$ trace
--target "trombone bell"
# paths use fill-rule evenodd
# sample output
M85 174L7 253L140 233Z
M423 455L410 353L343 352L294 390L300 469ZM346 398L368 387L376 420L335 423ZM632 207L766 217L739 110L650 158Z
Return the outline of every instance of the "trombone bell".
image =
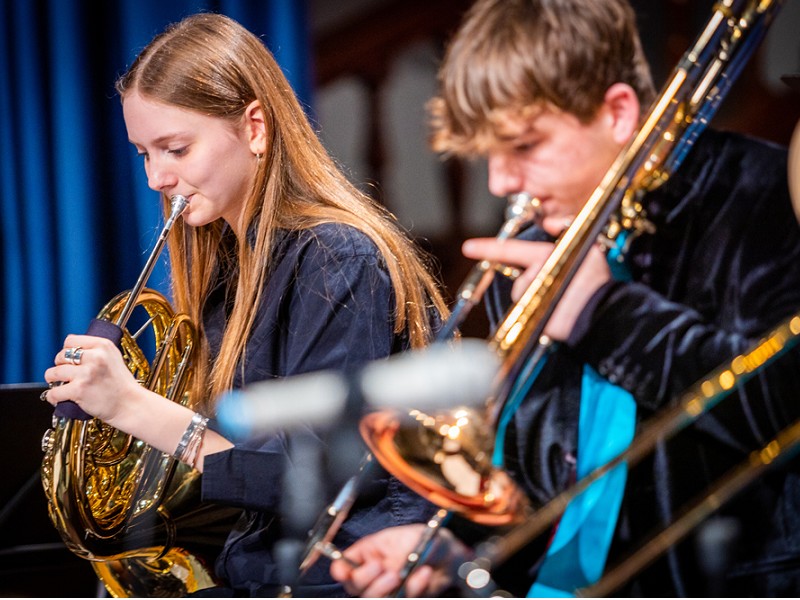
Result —
M436 505L458 513L476 523L492 526L506 525L520 521L528 509L527 498L506 473L492 464L490 450L493 446L493 433L481 414L470 408L459 408L431 415L418 410L412 410L402 415L394 411L379 411L366 415L360 423L361 434L371 451L384 467L407 486Z

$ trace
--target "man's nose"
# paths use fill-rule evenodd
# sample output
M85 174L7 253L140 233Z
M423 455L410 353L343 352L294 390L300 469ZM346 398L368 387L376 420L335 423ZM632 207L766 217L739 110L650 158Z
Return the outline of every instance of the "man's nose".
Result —
M488 158L488 184L489 190L493 195L501 197L513 193L523 191L523 180L519 166L513 158L504 153L498 153L496 154L490 154Z

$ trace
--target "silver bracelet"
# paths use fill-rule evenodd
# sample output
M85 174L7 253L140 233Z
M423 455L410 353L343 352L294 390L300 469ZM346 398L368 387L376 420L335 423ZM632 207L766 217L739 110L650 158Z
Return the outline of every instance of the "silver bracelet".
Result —
M186 450L181 460L194 469L196 462L206 429L208 418L204 417L200 423L192 433Z
M207 425L208 419L199 413L194 413L192 418L176 448L173 457L184 462L188 462L190 452L196 453L201 438Z

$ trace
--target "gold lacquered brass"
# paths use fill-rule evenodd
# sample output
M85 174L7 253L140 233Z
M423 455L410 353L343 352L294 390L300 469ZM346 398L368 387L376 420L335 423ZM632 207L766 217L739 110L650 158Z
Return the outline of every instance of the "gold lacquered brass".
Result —
M547 348L545 329L550 317L593 244L600 242L605 246L620 243L616 238L623 229L632 236L653 231L640 202L643 195L665 183L678 167L729 88L754 46L752 32L762 33L780 7L781 0L720 0L695 44L686 52L627 145L622 149L591 196L555 244L554 249L522 297L507 311L487 345L502 361L496 377L495 393L488 399L483 412L470 415L468 433L459 431L456 445L450 446L450 428L456 425L459 408L449 414L433 416L410 413L400 418L387 413L364 417L361 433L383 466L411 488L438 505L486 522L503 520L496 515L505 514L527 518L514 530L520 539L530 542L528 511L511 496L496 503L502 485L495 483L502 479L488 462L494 447L493 431L515 382L528 376L527 366L536 363ZM551 525L567 505L558 497L535 512L535 520Z
M363 462L360 474L348 481L337 497L320 516L309 535L300 570L308 569L329 546L355 500L361 477L366 472L363 467L371 462L373 457L386 469L394 474L410 488L433 502L451 510L457 511L481 522L506 523L514 519L517 499L523 496L508 477L491 466L485 457L479 459L480 467L475 472L481 485L474 487L475 498L465 492L458 479L449 475L451 466L456 464L455 452L446 462L448 474L422 474L418 477L405 460L405 453L413 454L416 450L411 443L404 441L423 437L430 441L431 448L441 446L434 430L416 431L422 421L417 410L403 416L394 410L369 415L362 420L360 430L372 454ZM455 303L448 319L438 332L434 343L448 343L470 312L477 304L497 274L514 279L519 275L519 269L485 260L474 265L455 294ZM542 218L540 200L524 192L508 195L504 221L495 238L500 242L513 237L524 227ZM477 416L471 409L464 408L470 415L470 427L464 427L458 440L452 441L456 429L451 429L451 440L445 444L449 450L457 443L476 449L482 447L473 442L465 445L466 438L477 438L488 443L485 425L473 426ZM475 464L475 459L462 451L462 459ZM443 414L433 419L446 420L450 415ZM474 428L476 433L466 434L469 428ZM414 463L424 462L411 457ZM484 490L484 486L491 488L491 493Z
M783 0L720 0L715 5L711 16L695 43L682 57L634 136L620 153L581 211L561 237L533 282L501 322L489 345L505 360L499 374L505 385L494 408L500 407L512 373L525 353L530 340L536 340L600 229L608 222L625 223L627 207L636 209L640 195L663 184L677 168L716 109L782 5ZM721 399L747 374L760 367L785 348L787 329L793 333L797 328L796 315L771 333L748 354L740 356L699 384L696 393L642 426L628 449L582 478L537 510L533 516L503 536L484 544L470 565L462 565L459 574L477 595L484 595L489 582L484 576L554 524L574 498L611 470L624 463L630 467L653 449L655 440L674 434ZM469 583L472 572L481 573L477 583ZM599 594L599 588L589 588L589 596Z
M180 597L213 585L213 559L241 511L200 503L198 471L89 415L85 420L54 416L53 427L43 438L42 482L51 519L67 547L75 554L92 562L95 572L114 597ZM187 197L172 196L170 212L156 244L132 290L117 295L101 311L96 320L113 324L121 334L119 345L125 363L140 385L174 402L190 405L188 394L196 332L188 316L175 313L164 295L144 287L172 226L188 205ZM131 335L126 327L132 314L139 307L148 317L137 332ZM149 363L138 340L143 337L154 344Z
M50 517L69 549L77 555L91 561L96 573L113 596L181 596L213 585L212 568L205 557L219 547L238 513L201 504L199 497L198 472L190 467L97 419L81 420L54 418L53 428L46 434L41 472ZM157 351L150 364L129 332L124 330L121 346L125 362L138 381L153 391L182 404L188 403L187 387L191 379L191 356L196 335L192 324L185 315L175 315L167 300L158 292L144 288L137 302L148 313ZM129 293L123 292L106 305L97 318L113 322L126 303Z
M503 525L520 520L527 510L525 496L507 474L490 463L494 432L485 412L463 406L431 415L414 410L404 414L392 410L380 411L365 416L360 423L361 434L373 454L382 466L410 488L436 505L459 514L475 522L488 525ZM437 343L447 343L469 312L482 298L497 273L514 278L519 274L517 269L483 260L474 265L455 295L456 302L451 315L437 336ZM513 237L524 227L541 219L541 202L523 191L507 197L506 218L495 239L502 242Z

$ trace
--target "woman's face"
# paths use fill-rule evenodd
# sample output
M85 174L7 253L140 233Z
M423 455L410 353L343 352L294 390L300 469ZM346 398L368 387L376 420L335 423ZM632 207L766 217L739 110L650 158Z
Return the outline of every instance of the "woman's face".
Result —
M123 99L123 112L129 139L143 157L149 187L170 197L178 193L189 199L189 205L182 216L187 225L201 226L222 218L230 225L238 237L242 234L244 204L256 173L257 159L251 148L244 124L237 126L229 121L152 100L133 91Z

